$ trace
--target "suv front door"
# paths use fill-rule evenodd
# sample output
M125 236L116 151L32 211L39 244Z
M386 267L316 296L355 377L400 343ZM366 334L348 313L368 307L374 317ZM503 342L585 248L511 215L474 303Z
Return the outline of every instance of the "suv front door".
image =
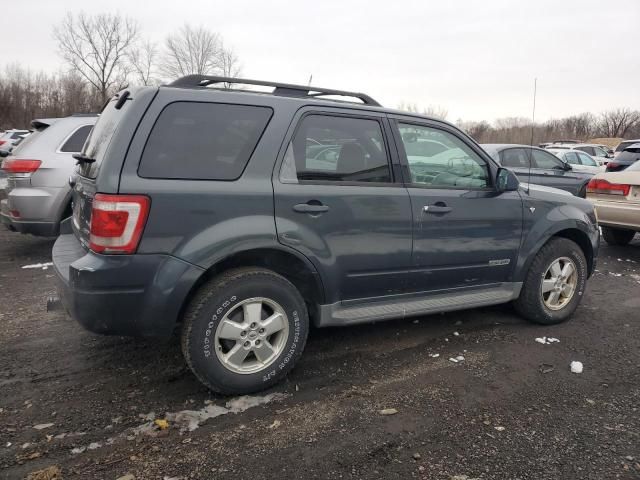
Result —
M400 154L406 185L411 198L413 217L413 249L410 287L411 291L436 291L494 285L511 281L521 239L523 215L523 203L518 191L498 192L494 187L494 180L497 169L478 149L452 129L440 124L432 124L394 116L394 131ZM444 148L437 152L427 146L438 141Z
M407 191L395 177L398 173L397 155L393 156L388 141L390 133L387 118L376 112L355 112L344 109L324 109L308 108L298 113L285 145L280 168L274 173L275 213L278 238L281 243L299 251L312 261L322 276L328 303L370 297L379 297L401 293L405 289L408 272L411 265L412 228L410 199Z

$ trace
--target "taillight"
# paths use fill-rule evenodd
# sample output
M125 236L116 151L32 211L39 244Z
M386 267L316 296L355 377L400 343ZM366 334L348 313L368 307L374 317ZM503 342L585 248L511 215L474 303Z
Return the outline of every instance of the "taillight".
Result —
M611 161L607 164L608 169L609 168L618 168L620 165L618 163Z
M1 146L7 142L4 140L0 140L0 146Z
M131 254L136 251L145 226L149 211L150 203L149 197L140 195L119 195L97 194L94 199L92 207L90 230L90 249L96 253L115 254Z
M42 162L39 160L11 159L5 159L3 163L2 168L8 174L15 177L28 177L39 168Z
M616 195L626 196L629 194L631 186L624 184L615 184L603 179L592 179L587 186L587 193L603 194Z

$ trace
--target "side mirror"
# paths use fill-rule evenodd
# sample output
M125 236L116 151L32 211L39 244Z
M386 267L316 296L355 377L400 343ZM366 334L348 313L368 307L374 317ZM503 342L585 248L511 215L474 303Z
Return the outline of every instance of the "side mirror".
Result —
M566 162L564 162L563 167L565 171L571 171L573 169L570 163Z
M514 191L518 190L520 182L517 177L513 172L508 169L500 167L498 170L496 177L496 187L499 192Z

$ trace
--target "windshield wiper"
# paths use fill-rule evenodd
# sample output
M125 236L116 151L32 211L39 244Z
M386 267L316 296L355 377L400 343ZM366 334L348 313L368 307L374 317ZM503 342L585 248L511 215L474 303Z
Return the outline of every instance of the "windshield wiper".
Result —
M85 164L91 164L93 163L97 160L86 155L82 153L76 153L71 156L76 160L77 160L76 165Z

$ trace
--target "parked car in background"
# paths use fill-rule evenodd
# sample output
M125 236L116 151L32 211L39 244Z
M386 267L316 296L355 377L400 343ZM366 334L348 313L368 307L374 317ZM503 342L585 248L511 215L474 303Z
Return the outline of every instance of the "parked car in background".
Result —
M595 159L582 151L570 149L570 150L550 148L547 150L555 155L563 161L569 163L574 171L583 172L594 174L605 171L605 167L598 164Z
M614 158L617 158L618 155L628 147L634 144L636 144L640 143L640 139L637 139L633 140L626 140L617 145L614 152Z
M481 146L497 161L504 167L508 168L514 172L522 182L547 186L565 190L574 195L584 198L586 194L586 186L593 174L574 170L570 164L562 160L547 150L527 145L507 144L482 144Z
M612 245L627 245L640 230L640 162L636 162L625 170L620 172L610 172L597 174L590 182L587 189L587 197L594 205L605 241Z
M0 134L0 156L4 156L10 152L14 146L18 144L25 136L29 134L29 130L24 130L12 129L10 130L6 130L4 133Z
M81 114L57 119L37 119L32 122L33 133L17 146L10 156L4 159L2 169L7 176L6 193L8 197L0 202L0 218L9 230L43 236L54 236L58 234L61 220L71 215L71 190L69 184L69 177L73 172L76 161L71 155L80 151L98 116Z
M615 172L624 170L635 163L640 159L640 143L633 143L627 145L624 149L617 154L615 158L609 161L606 168L606 172Z
M606 164L612 156L606 149L598 145L582 143L570 143L566 144L550 144L545 148L549 150L578 150L586 153L595 159L599 165L606 165Z
M168 336L180 326L184 358L198 379L212 390L230 395L266 389L285 377L302 354L312 320L319 327L356 324L514 301L517 311L529 320L547 325L567 320L577 308L597 256L599 235L593 206L585 200L542 187L521 188L515 175L492 160L471 138L447 121L386 109L364 94L240 79L192 75L160 87L141 87L121 92L108 102L81 154L73 193L74 217L64 222L52 253L59 291L70 314L91 331L114 335ZM240 90L244 84L272 87L271 94Z

